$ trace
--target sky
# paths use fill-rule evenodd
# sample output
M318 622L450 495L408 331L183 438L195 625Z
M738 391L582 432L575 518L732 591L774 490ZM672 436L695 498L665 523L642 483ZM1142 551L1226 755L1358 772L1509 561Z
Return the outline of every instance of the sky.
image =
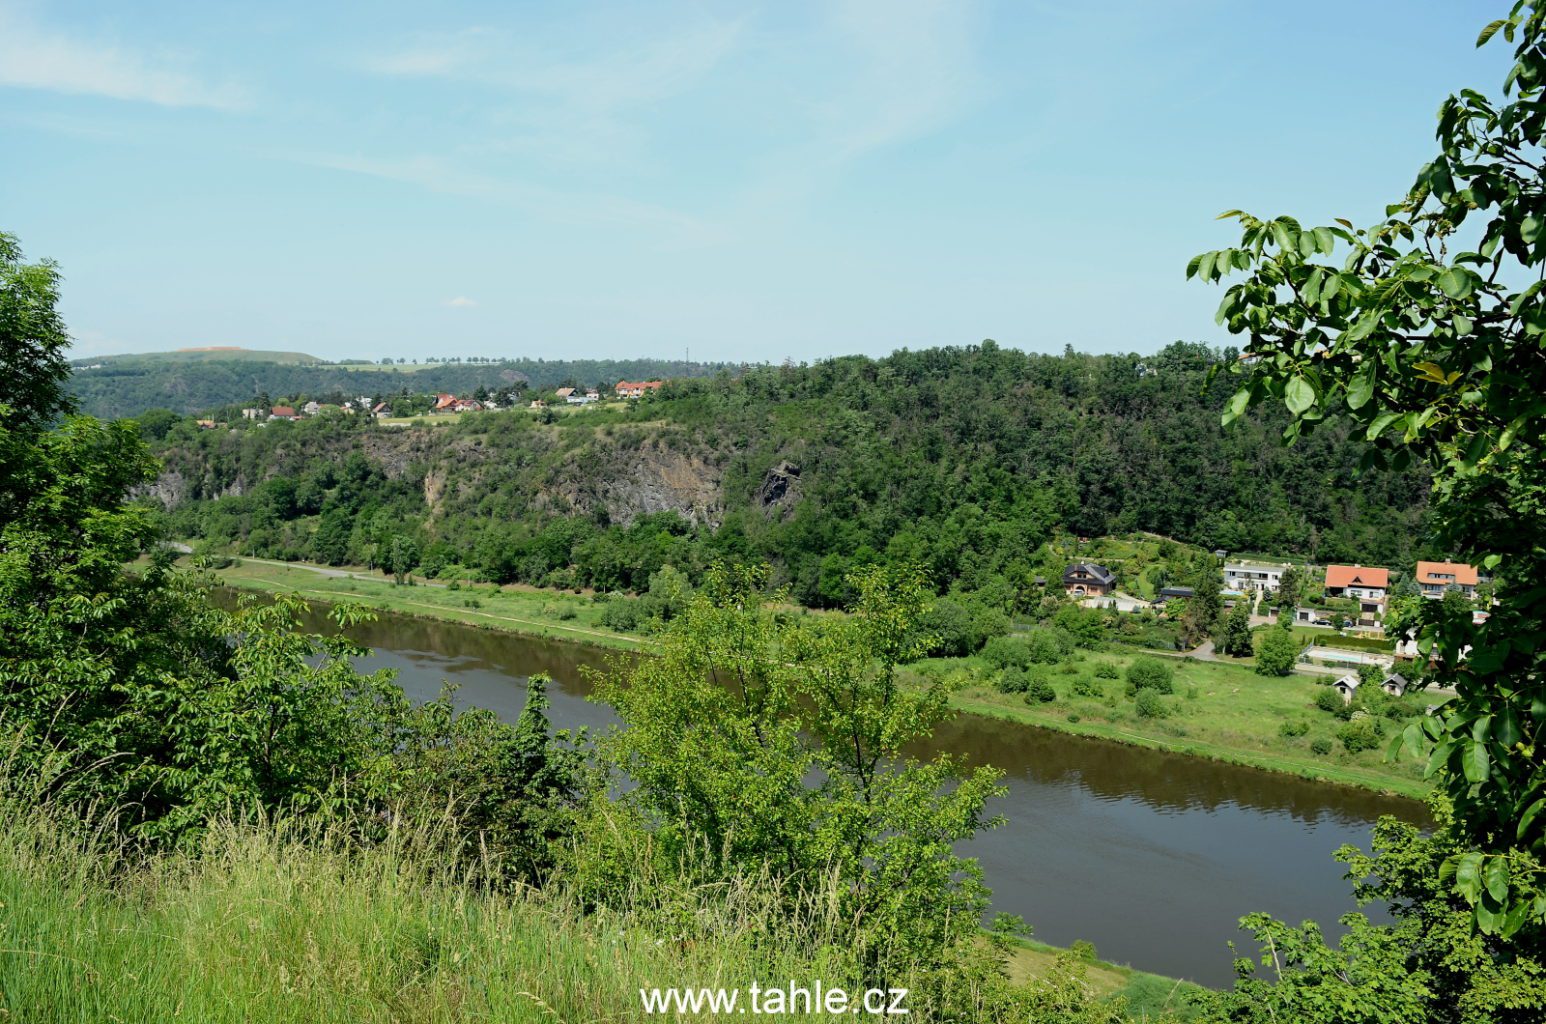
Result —
M1497 95L1509 58L1501 39L1477 51L1476 33L1506 6L1471 0L1177 0L1103 3L876 0L609 3L102 3L0 1L0 229L19 236L29 257L56 260L64 276L62 308L80 356L210 345L305 351L325 358L500 356L556 359L654 357L775 362L993 340L1029 351L1151 352L1177 339L1229 343L1213 320L1219 289L1183 280L1189 257L1236 241L1223 209L1370 223L1403 194L1433 150L1434 116L1443 97L1465 86Z

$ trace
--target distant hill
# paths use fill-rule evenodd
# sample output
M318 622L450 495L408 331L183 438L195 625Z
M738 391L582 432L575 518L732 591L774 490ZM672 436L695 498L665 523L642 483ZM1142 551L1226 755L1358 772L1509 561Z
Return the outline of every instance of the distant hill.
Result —
M519 359L502 361L388 365L358 361L329 363L303 353L213 347L166 352L110 356L75 360L71 387L83 412L103 418L129 417L157 407L188 414L249 402L262 395L274 399L390 396L402 391L467 393L481 386L495 389L525 382L534 388L551 388L569 381L586 386L615 384L618 380L712 376L722 372L738 373L743 367L725 363L684 363L679 360L651 359L611 360L565 360Z
M200 346L161 352L113 355L73 360L72 365L85 366L98 364L122 367L143 364L219 362L259 362L289 365L309 365L324 364L324 360L306 353L248 349L238 346Z

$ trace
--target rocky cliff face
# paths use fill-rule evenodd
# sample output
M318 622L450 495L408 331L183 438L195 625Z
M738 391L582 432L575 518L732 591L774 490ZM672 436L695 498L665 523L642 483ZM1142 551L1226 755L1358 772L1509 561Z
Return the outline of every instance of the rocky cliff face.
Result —
M243 449L244 439L234 434L217 450L173 450L162 453L166 469L143 493L170 508L187 501L244 493L270 477L302 474L321 461L340 462L356 451L390 480L422 475L423 497L431 516L474 506L490 491L512 496L506 507L599 518L625 525L643 515L674 511L694 524L718 527L724 515L723 472L711 454L677 437L672 444L657 434L633 432L615 435L577 430L537 430L485 435L438 429L381 428L328 435L300 434L258 457Z
M549 507L565 506L570 514L589 514L602 511L609 522L626 525L643 515L673 511L696 525L719 526L723 516L722 471L699 454L677 451L653 439L637 446L625 446L591 451L589 458L578 459L553 483L547 494Z

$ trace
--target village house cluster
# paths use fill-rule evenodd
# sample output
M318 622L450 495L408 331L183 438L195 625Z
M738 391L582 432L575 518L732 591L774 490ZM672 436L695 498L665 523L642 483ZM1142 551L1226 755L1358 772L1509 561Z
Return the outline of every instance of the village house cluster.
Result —
M368 398L361 396L338 404L309 401L298 407L287 405L273 405L267 408L242 408L241 413L243 418L252 421L265 422L277 420L298 420L330 412L352 415L363 413L381 415L387 404L383 402L372 405ZM209 428L217 426L214 420L198 420L199 426Z
M338 404L309 401L299 407L279 404L266 407L251 407L240 410L243 419L263 423L280 420L298 420L331 412L351 415L364 414L380 418L394 415L388 401L373 402L361 396ZM428 414L434 415L489 411L516 407L517 392L504 396L469 397L448 393L438 393L429 397ZM605 401L601 389L564 386L553 392L557 399L570 406L583 407ZM612 390L612 397L618 400L633 400L658 391L667 383L662 380L640 381L622 380ZM527 404L529 409L545 409L549 403L536 397ZM212 429L220 425L213 419L197 420L199 427Z
M1262 598L1275 599L1291 567L1300 574L1305 594L1348 603L1334 608L1320 607L1316 601L1293 609L1293 619L1300 624L1376 628L1386 613L1392 593L1391 572L1388 568L1334 564L1323 567L1245 560L1224 560L1222 567L1222 594L1227 604L1244 597L1254 604ZM1075 599L1111 598L1121 610L1139 610L1126 605L1164 606L1168 601L1195 597L1192 587L1162 586L1152 602L1143 602L1119 592L1115 573L1104 565L1082 560L1068 565L1061 583L1066 594ZM1452 562L1417 561L1411 578L1418 594L1438 601L1453 589L1469 600L1474 600L1483 579L1474 565ZM1478 609L1477 616L1485 618L1486 612ZM1215 552L1222 560L1225 553Z

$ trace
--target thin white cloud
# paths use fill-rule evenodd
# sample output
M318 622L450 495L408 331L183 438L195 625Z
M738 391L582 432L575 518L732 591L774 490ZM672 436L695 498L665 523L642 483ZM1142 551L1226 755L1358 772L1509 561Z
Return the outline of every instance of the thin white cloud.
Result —
M476 307L479 303L475 300L465 296L457 296L447 300L443 304L448 307L453 308L467 308Z
M196 107L227 110L247 106L246 96L233 85L205 83L193 74L116 44L78 39L34 24L13 9L0 4L0 85L142 102L171 107Z
M478 148L487 153L521 154L548 166L616 168L621 161L639 158L648 147L649 132L644 126L662 104L694 91L737 50L746 21L710 19L642 31L635 26L610 23L553 39L539 39L502 29L478 27L454 32L416 35L396 48L363 58L356 66L375 74L402 79L439 79L483 88L492 102Z
M596 112L646 105L674 96L692 87L731 53L742 31L742 21L707 21L566 60L554 59L551 48L518 41L505 32L473 27L459 32L419 37L401 49L364 58L360 66L379 74L402 77L445 77L477 82L518 92L548 97L570 107Z
M838 91L823 108L832 135L841 139L842 156L855 156L879 147L919 136L940 126L963 106L978 86L973 39L978 15L974 5L953 0L845 0L832 8L834 26L847 38L856 55L855 72L847 87Z
M670 208L607 194L557 190L524 181L471 171L455 162L434 155L387 159L331 155L291 155L297 162L399 182L438 193L487 200L521 209L534 216L563 223L602 223L651 229L664 233L673 244L701 244L713 240L713 228L697 219Z

